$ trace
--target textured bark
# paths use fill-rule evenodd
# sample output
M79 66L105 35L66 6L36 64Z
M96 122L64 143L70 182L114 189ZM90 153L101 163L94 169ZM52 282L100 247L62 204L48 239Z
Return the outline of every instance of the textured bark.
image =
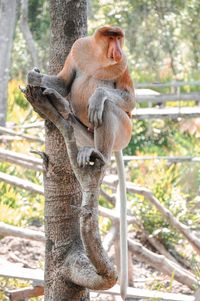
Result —
M85 289L68 281L59 273L60 269L64 262L67 254L73 254L74 250L79 250L82 246L80 235L79 220L78 212L74 213L71 206L81 207L81 192L80 187L74 175L70 165L65 144L62 136L52 123L46 122L46 153L49 159L44 178L45 194L46 199L45 208L45 228L46 240L45 263L45 301L69 301L90 300ZM60 71L64 63L66 57L73 43L77 38L86 34L87 28L87 15L86 11L87 7L86 0L69 1L65 0L60 1L50 0L51 26L51 41L50 64L49 70L51 74L55 74Z
M7 99L7 87L9 78L10 66L10 60L13 41L13 36L15 27L16 17L16 10L17 0L1 0L0 3L0 80L0 126L4 126L6 122Z

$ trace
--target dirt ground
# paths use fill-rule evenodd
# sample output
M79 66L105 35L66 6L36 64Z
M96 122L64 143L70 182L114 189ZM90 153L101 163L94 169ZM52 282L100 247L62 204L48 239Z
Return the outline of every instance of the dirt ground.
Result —
M0 240L0 263L7 262L13 263L20 267L31 268L43 268L44 264L44 243L29 240L11 237L6 237ZM172 279L167 276L163 275L152 268L143 263L133 260L133 271L134 287L155 290L177 293L191 294L192 292L185 286ZM121 299L116 298L115 299L111 296L92 294L92 300L99 301L117 301Z

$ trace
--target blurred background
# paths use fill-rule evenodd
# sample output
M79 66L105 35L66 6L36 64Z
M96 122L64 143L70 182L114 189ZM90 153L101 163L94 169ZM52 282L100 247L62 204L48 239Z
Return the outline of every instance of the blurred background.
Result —
M200 65L200 0L194 0L140 0L90 0L88 7L88 33L92 34L97 27L107 24L121 26L125 32L125 51L128 57L130 71L136 90L137 106L133 113L133 135L129 146L124 150L127 181L149 188L164 207L169 209L173 215L200 238ZM35 151L44 151L44 137L43 122L33 110L20 91L19 86L25 86L27 71L37 65L42 72L48 73L48 61L50 42L50 20L48 0L10 1L0 0L0 172L0 220L5 223L20 227L28 227L43 230L43 210L44 200L42 190L42 174L41 159L36 155L30 154L30 150ZM140 194L134 194L128 191L128 206L129 214L137 218L139 222L129 226L130 236L136 239L154 252L160 252L149 238L154 237L180 265L191 271L196 279L200 280L199 258L188 241L176 228L170 227L169 223L147 198ZM134 257L133 262L136 269L146 281L140 283L136 281L136 286L167 291L184 292L191 292L190 288L175 281L173 276L166 278L154 270L150 270L148 265L137 262ZM43 267L43 257L34 245L28 247L23 257L19 250L22 242L17 246L8 236L0 239L0 257L14 263L24 262L31 267ZM107 195L101 196L100 205L109 209L112 205L105 196L114 192L108 185L104 184L103 188ZM101 229L103 237L111 228L110 219L100 217ZM16 281L0 278L0 285L3 290L7 287L15 287ZM109 174L115 174L115 163L111 162ZM25 284L17 282L17 286Z

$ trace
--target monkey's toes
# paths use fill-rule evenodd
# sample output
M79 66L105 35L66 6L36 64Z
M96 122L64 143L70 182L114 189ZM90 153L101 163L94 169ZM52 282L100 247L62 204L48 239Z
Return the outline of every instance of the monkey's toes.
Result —
M87 165L93 165L96 159L100 160L103 165L106 163L104 156L96 149L89 147L84 147L80 149L77 156L77 162L79 167L85 167Z
M56 95L55 91L56 92L54 89L50 88L45 88L44 92L43 90L43 95Z
M36 67L34 67L33 70L34 71L38 73L40 73L40 69Z

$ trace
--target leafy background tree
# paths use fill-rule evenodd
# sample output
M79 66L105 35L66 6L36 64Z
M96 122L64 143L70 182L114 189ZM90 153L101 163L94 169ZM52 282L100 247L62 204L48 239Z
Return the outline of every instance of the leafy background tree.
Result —
M89 33L91 33L98 27L105 24L119 25L125 30L126 36L125 48L128 55L130 69L134 83L149 82L164 82L176 80L199 80L200 34L200 2L196 0L172 0L168 1L160 0L89 0ZM199 193L200 181L199 162L193 163L149 160L133 161L126 163L127 178L137 184L150 188L161 203L190 228L199 232L200 226L200 202ZM132 140L123 153L130 155L143 156L187 156L200 157L200 147L199 142L200 130L199 121L195 128L193 121L180 119L174 120L167 119L163 120L134 120ZM198 268L199 260L191 251L182 235L174 231L153 206L142 196L129 194L129 211L142 222L142 226L146 233L154 236L183 264L191 267L197 278L200 277L200 273ZM21 125L40 121L24 99L18 88L19 84L24 84L27 72L33 65L26 43L20 30L19 17L16 26L12 55L11 78L9 84L8 113L7 120L9 125ZM43 197L20 189L0 182L0 217L3 221L20 226L43 225ZM50 29L49 0L29 0L28 22L36 45L40 62L40 69L47 73L50 42ZM38 184L42 185L42 176L40 172L27 170L9 163L0 162L0 171L26 179ZM16 140L4 142L0 140L0 147L20 152L24 152L29 150L30 143ZM136 225L129 228L132 236L143 239L144 234ZM102 234L106 233L110 228L110 222L100 218ZM182 87L181 92L199 91L199 87ZM42 130L33 129L29 133L43 138ZM101 197L100 204L108 208L112 207L105 198ZM36 149L44 148L39 143L31 142L31 148ZM162 93L170 93L168 88L156 90ZM109 192L112 190L105 185L104 189ZM157 286L154 281L150 288ZM193 99L187 105L194 104ZM18 9L18 18L21 13ZM112 164L111 171L115 168Z

